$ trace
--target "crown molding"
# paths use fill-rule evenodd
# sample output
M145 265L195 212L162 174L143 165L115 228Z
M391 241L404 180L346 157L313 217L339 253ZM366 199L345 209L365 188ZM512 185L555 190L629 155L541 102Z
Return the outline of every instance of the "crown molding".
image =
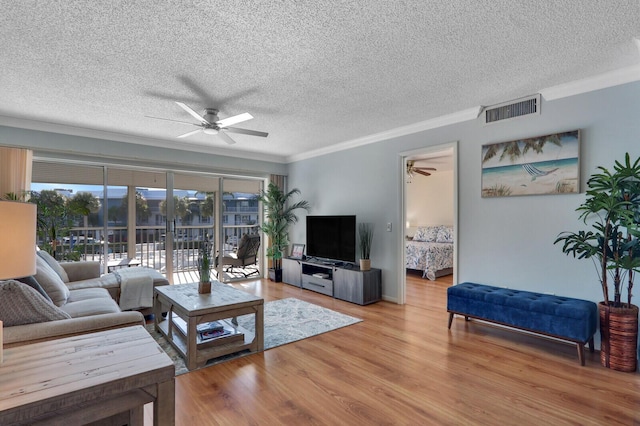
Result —
M472 108L420 122L369 135L327 147L304 153L287 157L289 163L345 150L369 144L437 128L466 121L477 119L481 106Z
M455 113L413 124L351 140L325 148L287 157L287 162L289 163L315 157L393 138L453 124L477 119L485 107L479 106ZM640 64L623 68L606 73L540 90L536 92L541 94L546 101L550 101L632 82L640 81ZM640 39L634 39L637 46L640 52Z
M84 137L94 139L109 140L172 149L178 149L189 151L284 164L299 161L416 133L476 119L482 111L482 105L468 109L412 124L350 140L330 146L307 152L286 157L277 155L227 149L219 149L210 146L200 147L181 143L175 140L157 139L67 125L0 115L0 125L25 129ZM543 89L538 91L546 101L550 101L632 82L640 81L640 63L595 76ZM640 54L640 39L633 39L637 46Z
M633 66L622 68L596 76L583 79L539 90L545 100L550 101L615 86L633 82L640 80L640 64Z
M172 140L149 138L114 132L104 131L75 126L66 125L35 120L26 119L0 115L0 126L4 126L30 130L62 134L101 140L122 142L157 147L210 154L215 154L223 156L284 164L286 160L284 156L256 153L256 152L227 149L217 149L216 147L208 146L199 147L191 144L185 144L176 140Z

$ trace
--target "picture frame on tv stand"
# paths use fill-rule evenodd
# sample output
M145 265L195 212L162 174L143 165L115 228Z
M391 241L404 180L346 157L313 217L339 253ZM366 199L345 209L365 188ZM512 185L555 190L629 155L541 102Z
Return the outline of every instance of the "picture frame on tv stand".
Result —
M304 250L305 244L293 244L292 247L290 258L299 260L303 259L304 255Z

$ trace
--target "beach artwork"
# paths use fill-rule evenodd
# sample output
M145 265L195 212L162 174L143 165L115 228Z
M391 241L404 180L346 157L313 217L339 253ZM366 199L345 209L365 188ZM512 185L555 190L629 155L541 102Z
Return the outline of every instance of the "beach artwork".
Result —
M579 193L579 130L512 141L482 145L482 197L494 197L551 194Z

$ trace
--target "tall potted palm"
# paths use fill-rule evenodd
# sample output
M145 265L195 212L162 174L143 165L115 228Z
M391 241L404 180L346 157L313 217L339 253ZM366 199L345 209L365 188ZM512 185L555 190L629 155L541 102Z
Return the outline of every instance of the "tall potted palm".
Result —
M270 183L266 191L262 191L258 199L263 203L265 216L261 229L268 239L267 256L272 260L272 266L269 270L269 276L272 281L280 282L282 279L282 270L281 261L286 249L289 244L288 233L288 226L297 223L298 218L293 211L300 209L309 210L309 203L303 200L295 203L289 204L290 199L295 195L299 195L300 191L296 188L286 193L273 183Z
M585 225L590 225L592 230L561 233L553 244L563 243L562 249L565 254L584 259L592 259L597 272L604 300L599 303L601 343L601 363L605 366L616 370L632 372L637 369L638 307L632 304L632 291L635 275L640 269L640 157L632 163L627 152L624 162L616 161L612 172L603 167L598 167L598 171L589 177L585 201L576 209L580 213L579 217ZM623 301L623 294L625 285L627 298Z

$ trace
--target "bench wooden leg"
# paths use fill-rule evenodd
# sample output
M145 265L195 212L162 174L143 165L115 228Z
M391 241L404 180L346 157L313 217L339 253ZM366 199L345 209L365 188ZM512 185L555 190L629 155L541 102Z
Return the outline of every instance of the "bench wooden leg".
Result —
M588 343L589 349L592 354L594 351L594 340L593 336L592 336Z
M579 360L582 366L586 365L585 364L584 349L584 344L582 343L576 343L577 347L578 354Z
M451 313L449 314L448 325L448 329L450 329L451 328L452 322L454 315L455 314Z

